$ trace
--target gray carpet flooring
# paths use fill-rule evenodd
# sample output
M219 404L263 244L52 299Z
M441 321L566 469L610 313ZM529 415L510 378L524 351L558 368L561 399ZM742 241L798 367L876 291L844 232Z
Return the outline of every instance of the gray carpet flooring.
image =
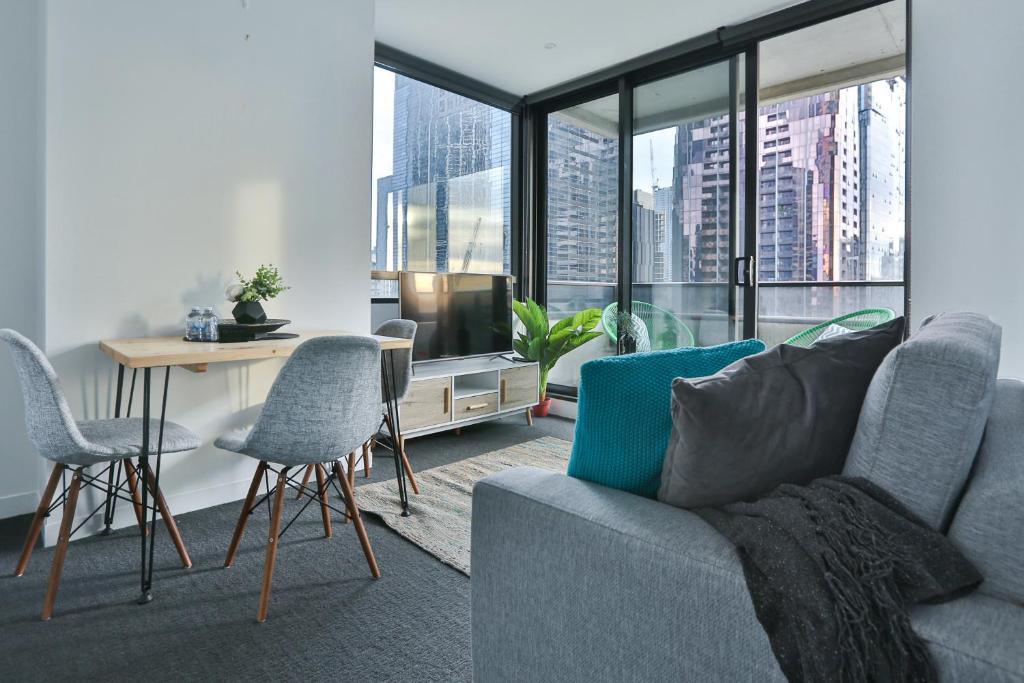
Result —
M25 577L11 576L30 518L25 516L0 522L0 679L15 681L111 680L232 680L460 681L471 679L469 579L401 537L368 514L365 522L383 577L373 581L352 529L336 521L334 537L325 540L317 509L312 505L281 540L268 620L260 625L255 620L268 522L265 514L254 514L233 568L220 567L241 503L232 503L176 517L195 566L183 571L164 528L158 530L153 603L137 606L138 538L134 529L72 541L53 620L38 621L53 549L37 548ZM410 458L417 470L443 465L547 434L571 440L574 423L557 418L537 419L532 429L520 417L466 428L460 437L450 433L409 441ZM376 461L372 482L395 476L390 459ZM290 500L286 512L301 505Z

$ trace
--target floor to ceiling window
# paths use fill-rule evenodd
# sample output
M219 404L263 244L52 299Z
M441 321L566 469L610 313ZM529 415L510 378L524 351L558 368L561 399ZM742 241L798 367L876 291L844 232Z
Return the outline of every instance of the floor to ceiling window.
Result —
M542 259L540 293L554 321L586 307L630 306L607 319L610 324L643 321L648 336L637 350L711 345L746 336L759 336L771 346L828 319L868 308L886 308L903 315L906 301L906 122L908 93L906 73L906 2L895 0L809 24L796 18L797 31L778 33L778 23L726 27L710 38L716 45L624 71L609 69L603 80L581 79L579 89L557 88L529 104L544 117L535 170L546 183L536 205L542 216L533 258ZM612 331L603 339L559 363L551 381L573 394L582 361L634 347ZM631 117L620 121L620 106L627 96ZM628 169L629 179L618 178L619 168ZM613 90L616 95L582 101Z
M632 232L633 236L632 311L647 327L650 350L723 343L736 337L734 304L730 304L730 268L736 253L733 223L742 211L734 211L732 200L732 168L731 71L738 75L740 69L728 60L639 86L634 90Z
M374 128L372 174L371 268L378 271L409 270L439 272L511 273L511 200L510 189L512 116L509 112L379 67L374 68ZM373 297L397 297L397 281L373 280Z
M761 104L758 117L760 157L758 249L759 300L758 335L770 344L778 343L813 324L865 308L887 308L903 314L906 237L906 144L905 9L902 3L892 2L775 38L762 44ZM813 50L820 45L834 45L834 50Z

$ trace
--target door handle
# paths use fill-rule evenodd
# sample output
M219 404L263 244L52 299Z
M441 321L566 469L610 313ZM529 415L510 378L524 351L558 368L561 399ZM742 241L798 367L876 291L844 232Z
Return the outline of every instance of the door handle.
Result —
M500 402L502 403L506 402L507 398L507 378L502 378L500 382Z
M443 391L443 405L444 407L443 412L447 414L450 410L450 387L446 386Z
M744 256L742 257L736 257L734 263L734 275L737 286L752 287L756 284L756 257L752 256Z

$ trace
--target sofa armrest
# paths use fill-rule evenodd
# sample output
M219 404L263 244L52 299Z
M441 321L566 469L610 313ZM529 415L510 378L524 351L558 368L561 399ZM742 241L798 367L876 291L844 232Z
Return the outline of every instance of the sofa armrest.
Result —
M536 468L519 468L487 477L474 486L472 526L472 636L475 681L588 680L703 680L758 681L785 680L755 615L737 555L730 542L692 513L627 493Z

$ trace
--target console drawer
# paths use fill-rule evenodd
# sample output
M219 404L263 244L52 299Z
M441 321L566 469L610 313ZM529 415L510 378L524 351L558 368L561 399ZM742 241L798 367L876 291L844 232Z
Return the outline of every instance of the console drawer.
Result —
M403 432L448 423L452 420L451 383L451 377L440 378L411 381L407 395L400 403L400 419Z
M454 404L454 414L453 419L456 421L494 413L498 412L498 392L494 392L457 399Z

